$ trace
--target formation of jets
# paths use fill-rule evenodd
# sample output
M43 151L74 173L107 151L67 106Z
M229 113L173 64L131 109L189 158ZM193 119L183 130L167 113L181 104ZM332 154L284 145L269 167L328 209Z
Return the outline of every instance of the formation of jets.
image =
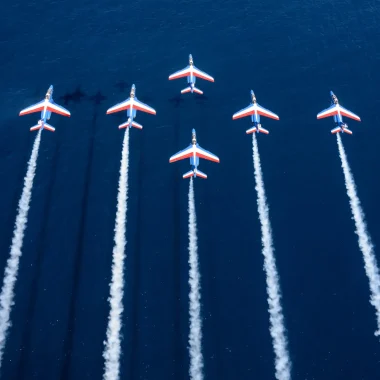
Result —
M207 175L198 169L200 158L219 163L220 161L218 157L210 152L200 147L197 142L195 129L192 129L192 142L187 148L170 157L169 161L170 163L187 158L190 159L191 170L184 174L182 178L198 177L206 179ZM56 129L47 123L51 116L51 112L70 117L70 112L66 109L53 101L53 86L50 86L43 100L22 110L20 116L36 112L41 112L41 118L36 125L30 128L31 131L46 129L53 132ZM141 130L143 126L135 121L137 110L151 114L156 115L156 111L148 105L138 100L136 96L136 88L133 83L129 98L115 105L107 110L107 114L123 111L127 111L127 121L119 125L119 129L133 127ZM251 116L252 126L246 130L246 134L257 133L269 134L269 131L263 128L260 121L260 116L266 117L279 120L279 116L258 104L254 93L251 89L251 104L232 115L233 120L249 116ZM318 113L317 119L325 118L332 116L335 124L335 128L331 130L331 134L342 133L352 134L347 125L343 120L343 116L359 121L361 120L359 116L340 105L338 99L334 93L330 91L331 98L332 102L330 107ZM170 75L169 80L177 79L186 77L188 85L181 93L194 93L203 94L203 92L195 86L196 78L200 78L214 83L214 78L205 72L195 67L192 55L190 53L188 66Z

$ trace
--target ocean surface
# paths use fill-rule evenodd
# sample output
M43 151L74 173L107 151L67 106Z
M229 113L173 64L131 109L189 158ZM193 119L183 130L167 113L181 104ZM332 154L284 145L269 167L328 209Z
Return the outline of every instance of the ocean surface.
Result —
M117 191L123 134L117 127L125 118L124 114L106 115L106 109L128 97L131 84L136 84L137 97L157 110L157 116L137 112L137 120L145 128L130 130L130 151L121 372L121 379L168 380L189 380L188 243L188 181L181 178L189 168L188 160L169 164L169 157L191 143L191 128L196 128L199 145L220 157L220 165L202 160L199 168L209 175L207 180L195 179L195 189L202 299L204 378L208 380L274 379L274 355L269 328L269 317L252 158L252 139L244 133L251 126L248 118L232 121L232 114L249 104L251 88L260 104L281 116L279 121L262 118L262 124L271 134L257 136L270 215L294 380L380 380L380 341L374 334L376 327L375 309L369 304L369 287L347 196L335 136L331 135L332 119L316 120L316 114L330 105L329 90L333 90L343 106L360 115L362 122L347 121L354 134L342 137L378 259L380 238L379 123L380 98L379 1L241 0L39 1L4 2L0 17L0 182L0 262L1 282L9 254L19 200L35 134L29 131L40 115L17 116L20 110L43 99L49 85L54 84L54 100L71 111L71 119L53 114L50 120L56 132L43 131L31 202L5 350L0 371L2 379L94 380L103 378L103 352L106 333ZM186 66L190 52L197 67L215 77L215 83L197 80L205 95L179 94L187 80L168 81L168 75Z

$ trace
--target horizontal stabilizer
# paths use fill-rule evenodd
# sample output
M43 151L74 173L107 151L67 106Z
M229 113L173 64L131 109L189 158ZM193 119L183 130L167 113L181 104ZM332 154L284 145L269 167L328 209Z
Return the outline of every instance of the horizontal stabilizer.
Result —
M260 133L269 134L269 131L261 127L258 127L258 129Z
M253 127L251 128L247 130L246 129L246 134L251 134L255 132L256 132L257 128L255 127Z
M48 130L52 132L56 131L55 130L55 128L50 125L46 123L44 123L44 129Z
M120 124L118 128L121 129L129 127L130 123L130 121L127 121L127 122Z
M132 123L132 127L134 127L138 129L142 129L144 127L142 125L134 121Z
M191 92L191 88L190 86L182 90L181 91L182 94ZM204 94L202 93L204 92L199 89L195 87L193 87L193 92L200 94Z
M207 175L199 170L197 168L195 171L196 177L201 177L199 178L207 179Z
M194 176L194 174L193 170L189 170L191 171L186 172L183 176L184 179L189 178Z
M352 135L353 132L347 128L343 128L343 132L348 134Z
M332 135L333 134L335 134L341 131L341 128L339 127L337 127L331 130Z
M41 129L43 126L43 129L50 130L48 131L54 132L55 130L55 128L50 125L46 123L42 124L43 123L38 123L38 124L30 128L30 131L35 131Z
M132 121L132 123L129 121L126 122L118 126L120 127L117 128L121 129L126 128L132 126L130 127L134 127L138 129L142 129L143 127L142 125L134 121Z
M183 177L184 179L192 177L199 177L205 179L207 179L207 175L199 170L197 169L193 169L195 170L191 170L184 174Z

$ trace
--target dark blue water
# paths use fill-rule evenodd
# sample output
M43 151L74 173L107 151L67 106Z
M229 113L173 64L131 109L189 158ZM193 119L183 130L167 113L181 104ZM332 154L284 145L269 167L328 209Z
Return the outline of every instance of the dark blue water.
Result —
M331 135L332 119L316 121L316 114L329 105L329 91L333 89L343 105L361 116L362 122L348 122L354 136L342 136L374 244L380 242L379 202L379 104L379 4L375 1L206 1L69 1L9 2L3 5L0 18L1 110L0 168L1 188L0 239L0 267L3 273L9 253L18 202L35 134L29 132L39 115L17 116L21 109L42 99L50 83L54 85L54 100L72 111L70 120L54 114L50 121L57 132L43 134L15 296L15 303L1 372L4 379L101 379L103 371L103 346L109 309L108 301L122 134L117 128L126 115L105 116L106 109L129 96L130 84L136 83L138 98L157 109L157 116L138 113L137 120L144 125L143 131L131 130L129 187L121 375L122 379L188 379L189 359L187 349L188 323L187 204L188 182L180 178L188 168L188 161L169 165L167 158L190 143L192 127L196 128L199 145L220 156L221 163L202 162L200 169L208 174L208 181L195 180L202 295L204 372L206 379L274 379L274 357L270 335L252 159L252 139L245 135L249 120L231 121L232 114L249 104L249 90L254 89L259 103L280 115L280 121L263 120L263 127L270 130L270 136L258 136L283 297L284 313L295 380L344 379L377 380L380 376L380 341L372 335L376 329L375 310L369 303L369 288L346 193L335 137ZM186 80L168 82L167 75L185 66L191 52L198 67L215 77L215 83L197 81L205 96L178 95Z

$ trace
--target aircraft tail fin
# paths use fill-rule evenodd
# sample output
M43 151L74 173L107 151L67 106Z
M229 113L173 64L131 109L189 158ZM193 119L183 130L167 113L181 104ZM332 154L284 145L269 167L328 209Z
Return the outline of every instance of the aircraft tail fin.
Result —
M341 128L339 127L337 127L331 130L332 135L333 134L339 133L341 130Z
M195 87L193 89L194 92L202 95L203 93L204 92L199 89Z

